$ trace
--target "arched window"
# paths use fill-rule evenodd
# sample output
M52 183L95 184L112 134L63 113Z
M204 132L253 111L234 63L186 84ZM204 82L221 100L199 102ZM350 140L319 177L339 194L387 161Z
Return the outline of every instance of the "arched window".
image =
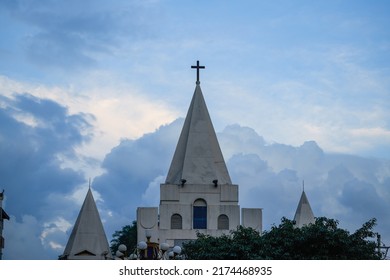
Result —
M171 229L182 229L182 216L178 214L173 214L171 217Z
M227 215L223 214L218 216L218 229L223 230L228 230L229 228L229 219Z
M196 229L207 229L207 205L206 201L202 199L199 199L195 201L193 207L193 228Z

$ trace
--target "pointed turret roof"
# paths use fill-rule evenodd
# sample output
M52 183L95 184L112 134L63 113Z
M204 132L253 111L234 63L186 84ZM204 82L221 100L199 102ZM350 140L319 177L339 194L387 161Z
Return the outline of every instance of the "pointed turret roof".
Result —
M59 259L101 259L112 258L108 242L104 230L92 193L91 188L89 188L87 194L76 221L63 254Z
M10 218L3 208L2 207L2 202L4 198L4 189L0 194L0 223L1 221L1 220L5 219L9 220ZM2 229L0 226L0 230ZM1 237L1 233L0 231L0 235ZM0 256L1 258L1 254Z
M295 226L299 228L305 225L312 223L316 222L315 221L314 215L307 197L304 190L303 191L294 217L294 221L296 222Z
M214 180L218 180L218 184L231 184L231 180L215 133L201 89L199 80L197 81L195 91L181 133L173 158L166 180L166 184L181 184L182 180L186 180L186 184L212 184Z

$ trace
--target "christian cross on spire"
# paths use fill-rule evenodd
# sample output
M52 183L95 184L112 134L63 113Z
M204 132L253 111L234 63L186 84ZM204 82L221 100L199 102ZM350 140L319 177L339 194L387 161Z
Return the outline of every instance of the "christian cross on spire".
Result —
M195 66L191 66L192 69L197 69L197 79L196 83L198 84L200 83L199 76L199 70L201 69L205 69L205 66L200 66L199 64L199 60L197 60L197 65Z

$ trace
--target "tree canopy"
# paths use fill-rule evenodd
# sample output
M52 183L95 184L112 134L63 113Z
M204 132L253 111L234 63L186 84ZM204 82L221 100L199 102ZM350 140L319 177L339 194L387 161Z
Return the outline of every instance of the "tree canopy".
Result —
M280 226L273 225L269 231L266 231L261 234L253 229L240 226L229 234L216 237L198 233L198 239L193 241L188 242L183 245L187 259L202 259L211 260L232 259L239 260L262 259L289 260L309 260L313 259L324 260L331 260L380 259L381 256L377 249L377 245L373 238L377 236L373 229L376 224L376 219L372 219L362 225L363 226L351 234L346 230L338 228L338 221L324 217L316 218L315 223L299 228L294 225L294 222L286 218L282 218Z
M120 244L122 244L126 245L127 249L126 254L127 255L131 254L136 247L137 243L137 222L133 220L132 225L129 225L123 226L121 230L117 231L114 232L112 236L113 238L110 243L111 243L110 248L113 255L115 255L116 251L117 251Z

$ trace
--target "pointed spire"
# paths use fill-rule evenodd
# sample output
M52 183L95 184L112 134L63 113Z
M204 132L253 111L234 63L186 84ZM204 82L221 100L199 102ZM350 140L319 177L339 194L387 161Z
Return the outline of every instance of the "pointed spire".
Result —
M316 222L315 221L314 215L307 197L304 190L305 189L303 189L299 203L294 217L294 221L296 222L295 226L299 228L305 225L312 223ZM304 184L303 187L304 188Z
M219 184L231 184L231 180L217 139L199 83L197 83L195 90L181 133L166 180L166 184L183 184L183 182L190 184L211 184L216 181Z
M92 191L89 184L88 192L80 211L77 219L66 246L63 254L58 259L101 259L112 258L109 246L99 214L92 193Z
M0 223L5 219L9 220L10 218L9 216L2 207L2 202L4 198L4 191L5 193L4 188L0 194ZM0 236L2 236L2 231L1 233L2 227L0 227Z

